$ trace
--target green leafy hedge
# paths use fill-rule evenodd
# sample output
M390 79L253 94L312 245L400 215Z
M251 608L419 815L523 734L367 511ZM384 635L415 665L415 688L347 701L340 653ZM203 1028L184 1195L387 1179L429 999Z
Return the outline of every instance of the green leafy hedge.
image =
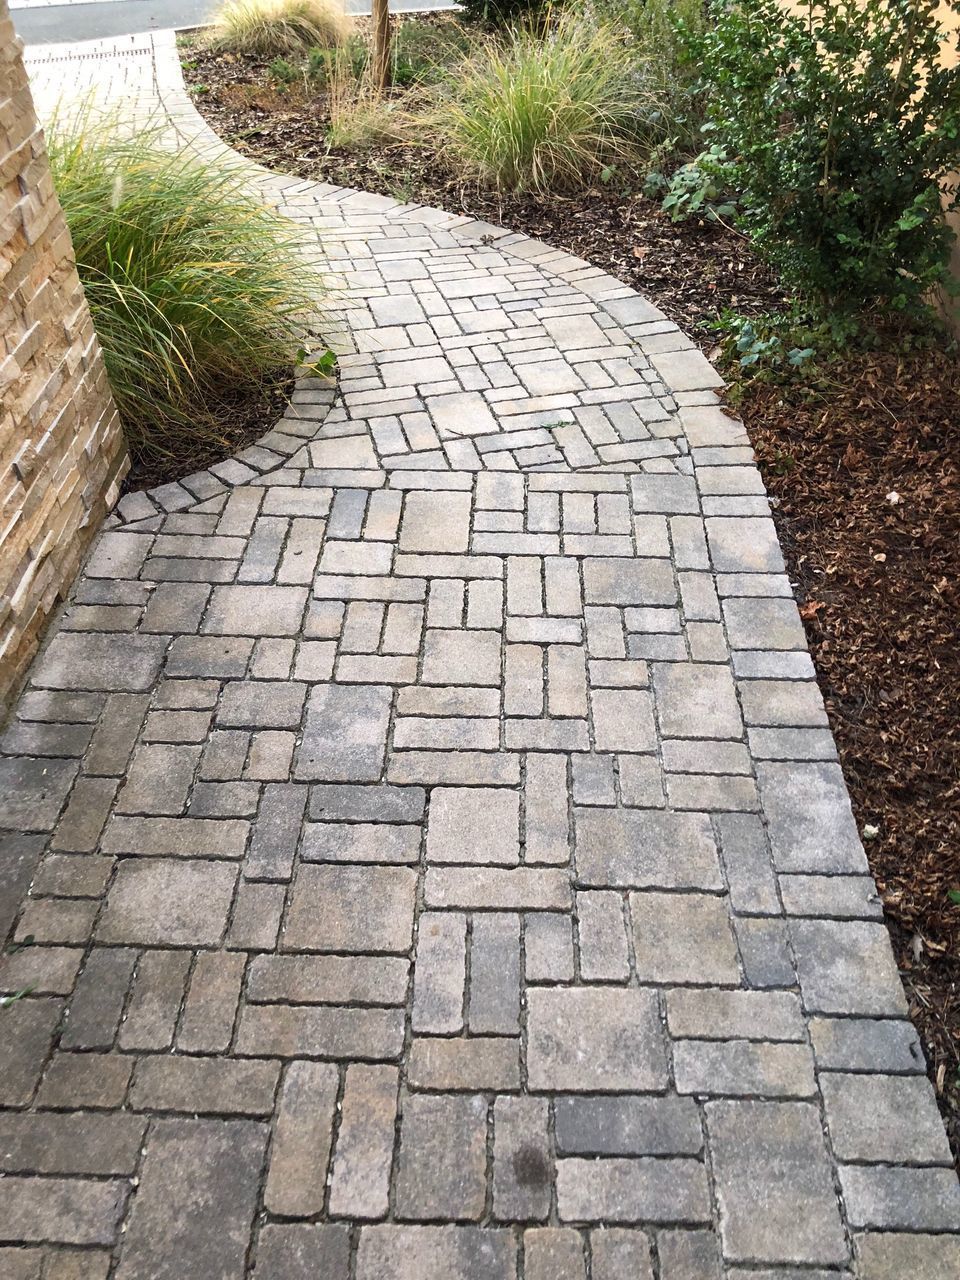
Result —
M691 53L701 62L715 138L732 160L728 173L739 194L739 219L759 248L798 292L826 311L923 313L931 287L945 282L952 235L942 216L939 185L960 156L960 67L946 68L941 61L943 11L934 0L815 0L798 15L786 13L777 0L714 1L707 31L690 37ZM949 12L960 15L960 0L946 0ZM947 194L957 208L956 186Z

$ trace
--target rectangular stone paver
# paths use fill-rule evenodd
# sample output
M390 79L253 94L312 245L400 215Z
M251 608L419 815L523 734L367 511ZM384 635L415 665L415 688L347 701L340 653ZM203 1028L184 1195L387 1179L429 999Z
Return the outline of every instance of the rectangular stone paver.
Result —
M486 1191L487 1104L481 1096L467 1094L411 1094L404 1099L396 1186L398 1216L403 1219L424 1220L478 1220L483 1214Z
M405 1280L414 1275L420 1280L516 1280L516 1247L511 1231L504 1229L457 1226L404 1226L384 1225L362 1229L357 1257L357 1280Z
M766 499L744 429L718 402L719 375L658 309L597 269L496 227L383 197L259 175L254 193L324 238L341 359L336 386L299 372L291 406L259 445L179 483L122 499L0 740L0 992L0 1186L0 1274L39 1280L609 1280L955 1280L960 1190L871 879ZM156 33L74 56L30 49L45 99L57 78L163 94L188 121L193 108L176 89L173 36Z
M129 1192L129 1182L116 1179L99 1181L74 1179L6 1176L0 1180L0 1211L7 1238L29 1243L45 1241L73 1245L110 1245L116 1236Z
M295 775L298 779L331 782L373 782L380 778L384 766L391 694L388 688L381 686L343 686L322 684L315 687L308 698L303 738L297 753Z
M838 1265L847 1262L848 1250L832 1183L830 1165L816 1107L806 1102L710 1102L706 1109L708 1139L713 1158L720 1209L720 1228L724 1257L730 1261Z
M701 1126L695 1105L691 1099L674 1096L652 1097L623 1095L607 1097L559 1097L556 1102L556 1148L561 1154L591 1156L698 1155L703 1145Z
M251 1121L183 1120L158 1120L152 1128L131 1215L123 1241L117 1275L124 1280L181 1280L185 1267L207 1276L240 1276L256 1204L268 1133L266 1125Z
M285 951L378 952L404 952L410 947L412 938L416 876L409 868L326 865L309 865L302 867L293 889L290 907L282 933L281 944Z
M499 1220L546 1220L550 1210L552 1171L547 1132L548 1104L546 1099L500 1096L494 1106L494 1142L493 1203L495 1217Z
M577 873L581 884L599 887L646 887L720 889L722 885L716 844L709 821L703 815L641 810L582 808L575 811Z
M433 863L467 863L515 865L519 862L519 795L515 791L497 788L456 788L436 787L432 793L430 816L427 828L427 857Z
M665 1044L659 1026L655 1001L648 991L608 989L535 988L528 993L528 1070L531 1090L609 1092L653 1090L667 1086Z
M323 1211L333 1124L339 1082L336 1069L328 1063L294 1062L287 1068L278 1105L276 1126L271 1147L269 1169L264 1195L265 1205L270 1212L287 1217L308 1217Z
M688 1159L613 1158L597 1161L572 1158L558 1161L557 1182L559 1216L564 1222L676 1222L703 1223L711 1220L710 1196L704 1164Z
M341 1118L332 1167L330 1191L330 1210L332 1214L362 1219L382 1217L387 1212L397 1106L398 1074L395 1067L353 1064L346 1071Z
M192 946L219 945L224 934L238 872L234 863L160 858L124 860L118 868L97 927L97 937L100 942L156 946Z

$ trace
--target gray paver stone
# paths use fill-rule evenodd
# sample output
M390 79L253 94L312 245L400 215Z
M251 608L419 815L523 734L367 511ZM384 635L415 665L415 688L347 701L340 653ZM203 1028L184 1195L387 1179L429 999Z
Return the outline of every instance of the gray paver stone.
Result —
M354 686L318 685L311 692L308 700L305 727L295 766L295 776L301 780L359 782L378 781L384 763L391 696L390 689L382 686Z
M268 1224L261 1230L256 1257L255 1280L314 1280L321 1276L326 1280L348 1280L350 1247L348 1226L340 1224Z
M527 1059L530 1088L535 1091L617 1092L662 1089L667 1083L665 1045L652 992L611 988L532 988L528 993L528 1040Z
M405 952L411 946L416 876L409 868L330 865L305 865L301 869L294 886L282 937L282 948L288 951L304 950L366 952Z
M34 686L53 689L121 691L139 692L151 689L157 678L168 642L166 638L140 635L106 635L64 631L54 636L32 671L31 676Z
M186 1269L208 1276L241 1274L256 1204L257 1190L267 1139L267 1127L251 1121L157 1120L151 1128L139 1186L123 1242L117 1274L120 1280L181 1280Z
M720 1230L725 1260L840 1265L847 1261L848 1250L833 1187L833 1180L816 1106L806 1102L710 1102L706 1108L707 1128L720 1208Z
M511 1232L505 1229L484 1228L465 1226L413 1226L383 1225L364 1228L361 1232L357 1260L357 1280L408 1280L413 1275L419 1280L516 1280L516 1246Z
M715 841L708 821L703 815L650 811L580 808L575 811L576 863L579 882L589 886L689 888L718 889L722 887Z
M487 1126L487 1103L478 1095L408 1094L403 1097L399 1161L396 1182L398 1216L403 1219L426 1220L479 1220L483 1213L486 1189L485 1177Z

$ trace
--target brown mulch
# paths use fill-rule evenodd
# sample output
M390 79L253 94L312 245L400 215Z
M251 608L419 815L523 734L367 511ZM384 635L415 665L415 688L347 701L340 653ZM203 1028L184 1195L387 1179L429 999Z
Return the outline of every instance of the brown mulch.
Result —
M776 499L775 516L860 828L875 827L879 833L864 846L883 898L915 1025L921 1033L955 1154L960 1159L960 909L947 895L960 885L960 581L957 568L960 539L960 368L955 355L931 352L902 357L892 353L848 356L813 386L749 384L739 408L749 429L769 491Z
M138 451L136 431L128 428L126 432L131 455L131 468L123 483L123 493L145 489L183 478L237 453L253 444L272 427L285 410L294 384L293 367L285 367L265 376L258 388L238 390L227 383L216 400L208 400L197 420L200 429L171 421L166 433L151 432L151 450L146 453ZM161 441L166 452L158 451Z
M956 1157L960 1162L960 909L947 895L960 887L960 679L958 548L960 540L960 369L955 355L930 350L901 355L890 351L849 354L819 372L808 370L788 385L753 380L737 396L775 506L774 512L860 828L878 829L865 848L884 899L896 953ZM612 184L571 198L503 197L463 187L425 146L395 145L356 154L327 148L324 101L274 91L261 61L227 59L190 49L187 83L205 88L193 98L213 127L240 151L274 169L461 211L529 234L585 258L647 295L716 357L714 322L728 310L751 316L778 309L786 298L777 281L736 231L711 223L672 224L652 200Z

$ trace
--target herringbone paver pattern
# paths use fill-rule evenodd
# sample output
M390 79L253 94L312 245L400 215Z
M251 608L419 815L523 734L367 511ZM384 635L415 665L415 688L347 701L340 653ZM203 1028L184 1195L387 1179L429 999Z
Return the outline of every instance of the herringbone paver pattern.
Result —
M859 840L764 494L743 428L719 408L713 369L653 307L593 268L501 230L355 193L277 183L287 209L315 224L339 278L343 357L337 394L302 381L287 416L241 459L120 504L0 744L5 928L26 945L2 960L2 989L27 993L0 1013L0 1273L18 1276L308 1280L947 1280L960 1272L960 1192Z

